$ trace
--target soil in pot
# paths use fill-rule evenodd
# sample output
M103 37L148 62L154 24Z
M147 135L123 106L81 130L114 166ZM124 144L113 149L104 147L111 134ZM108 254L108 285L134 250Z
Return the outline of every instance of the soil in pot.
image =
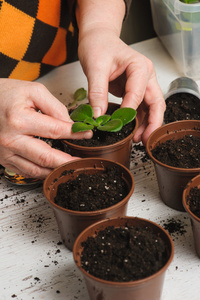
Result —
M81 173L74 179L69 180L66 182L59 184L56 196L54 200L56 204L64 208L77 211L94 211L107 208L119 202L127 196L129 190L126 183L122 178L122 174L120 170L116 167L107 167L103 173L95 173L91 174ZM69 171L73 173L73 170Z
M154 233L150 228L146 227L133 226L119 227L109 226L99 232L95 237L88 237L88 239L82 243L83 250L81 254L81 260L82 268L92 275L98 278L110 281L119 282L126 282L145 278L153 274L162 268L166 263L169 257L164 241L160 238L159 234Z
M190 211L199 218L200 218L200 189L196 186L197 187L192 187L190 190L189 194L187 196L187 203L189 206Z
M86 147L96 147L114 144L124 139L132 133L135 127L135 120L133 120L133 121L125 125L120 131L116 132L111 132L101 131L99 130L93 131L93 137L90 139L84 139L80 140L70 139L66 140L73 144ZM111 115L113 113L114 109L118 108L118 107L117 103L112 106L108 106L108 109L106 113L107 114Z
M166 110L164 116L164 121L166 124L172 122L180 120L200 120L200 99L196 96L192 94L183 92L181 93L177 93L170 96L166 99Z
M171 139L161 144L156 146L152 151L152 155L159 161L167 165L179 168L199 168L200 166L200 138L192 135L187 135L183 137L183 138L175 140Z
M73 140L66 140L69 141L71 143L82 146L89 147L96 147L108 145L113 144L119 141L124 139L131 134L135 126L135 121L132 122L126 125L118 132L108 132L97 130L93 132L93 136L91 139Z

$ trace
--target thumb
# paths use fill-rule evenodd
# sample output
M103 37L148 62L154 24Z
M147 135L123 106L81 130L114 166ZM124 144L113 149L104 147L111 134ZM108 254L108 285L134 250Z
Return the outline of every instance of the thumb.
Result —
M106 113L108 102L108 77L109 76L105 75L105 70L97 70L93 69L87 77L88 79L88 96L91 107L92 106L94 114L94 118L96 118Z

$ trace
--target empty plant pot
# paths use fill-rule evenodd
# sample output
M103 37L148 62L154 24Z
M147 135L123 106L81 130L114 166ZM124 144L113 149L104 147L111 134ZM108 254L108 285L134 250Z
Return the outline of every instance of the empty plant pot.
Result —
M168 91L165 96L165 100L166 99L172 95L179 93L187 93L195 95L196 97L200 99L200 97L198 85L194 80L188 77L179 77L172 81L169 86Z
M126 167L118 163L112 161L99 158L86 158L73 161L65 164L53 170L47 177L44 182L43 188L44 194L53 210L57 221L58 226L63 242L68 249L72 250L74 242L81 231L90 225L96 222L107 218L126 215L128 202L134 190L135 182L132 174ZM66 195L70 197L66 201L64 206L57 201L58 195L58 191L64 185L64 193L63 190L60 197L62 202ZM95 200L100 200L103 199L103 207L101 203L98 208L94 210ZM111 173L118 174L119 178L113 180L115 186L112 187ZM78 202L78 208L74 209L73 206L74 205L73 198ZM100 178L102 183L97 186L94 177L100 180ZM85 182L81 176L89 179L89 185ZM118 203L113 202L117 196L122 197L116 202ZM106 175L107 176L106 183L101 177ZM123 196L122 190L126 191ZM98 190L98 197L95 196ZM68 208L69 203L73 204ZM65 184L70 184L68 188ZM103 190L101 193L102 185L103 183ZM112 190L115 196L112 196ZM89 201L89 210L87 207ZM70 185L73 184L72 189Z
M99 300L97 299L109 300L113 299L118 300L124 299L129 300L160 300L166 271L172 261L174 253L174 246L171 238L167 232L160 226L148 220L134 217L123 217L121 218L113 218L96 223L84 230L78 237L74 245L73 252L74 260L85 280L89 295L91 300ZM151 270L152 266L154 266L155 270Z
M197 254L200 258L200 175L198 175L195 177L188 183L183 192L183 205L191 220L192 230L193 231L194 243Z
M100 145L94 146L80 145L80 139L77 144L72 140L63 140L64 147L66 152L72 154L70 155L83 158L92 157L97 157L112 160L120 163L129 168L130 164L130 160L132 144L132 140L138 126L138 122L137 117L132 121L133 127L130 132L125 138L111 144L107 145L103 145L102 139ZM120 105L115 103L108 103L108 110L110 114L120 107ZM115 132L109 133L105 132L101 132L101 138L107 136L107 137L112 136L112 137L121 135L121 132ZM130 126L128 123L126 126ZM88 140L84 141L87 142Z
M200 96L199 89L197 83L193 79L186 77L179 77L170 83L168 91L165 96L166 104L166 110L164 116L164 121L166 124L172 122L180 120L200 120Z
M192 120L185 121L179 121L170 123L162 126L153 132L148 139L146 146L147 153L153 162L155 168L160 194L162 199L165 204L170 207L180 211L185 211L182 202L182 194L185 187L188 182L194 177L200 173L199 155L199 147L196 147L197 152L195 154L195 147L190 149L187 154L193 158L198 167L185 167L184 164L186 161L183 156L183 148L179 147L178 151L162 154L162 158L171 156L176 157L178 161L182 163L182 167L178 167L167 164L160 161L152 154L156 147L164 143L171 145L177 140L183 139L187 136L193 137L198 139L199 142L200 136L200 121Z

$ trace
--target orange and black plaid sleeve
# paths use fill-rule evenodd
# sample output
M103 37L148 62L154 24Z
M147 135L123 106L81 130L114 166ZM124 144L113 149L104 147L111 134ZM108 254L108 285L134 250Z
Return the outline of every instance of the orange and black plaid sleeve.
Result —
M77 36L74 31L70 11L73 1L59 0L0 0L0 78L9 78L25 80L34 80L48 72L54 68L65 63L71 62L77 58Z

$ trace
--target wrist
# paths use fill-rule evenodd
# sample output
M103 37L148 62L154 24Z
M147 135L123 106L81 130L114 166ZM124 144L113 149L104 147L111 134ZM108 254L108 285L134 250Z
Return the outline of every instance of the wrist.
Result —
M80 38L90 31L96 29L96 30L104 28L106 30L113 31L116 35L120 36L121 30L122 25L126 10L126 8L124 0L100 0L96 1L86 0L78 0L77 3L76 14L77 22L79 29L79 36Z

